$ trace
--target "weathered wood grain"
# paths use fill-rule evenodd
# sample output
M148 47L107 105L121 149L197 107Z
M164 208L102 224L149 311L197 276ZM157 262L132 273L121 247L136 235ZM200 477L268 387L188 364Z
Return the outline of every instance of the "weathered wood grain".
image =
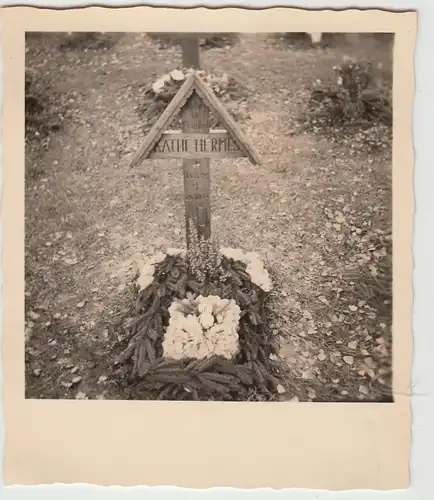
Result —
M190 234L191 224L199 238L209 239L211 235L211 215L210 192L210 160L207 158L199 159L184 159L183 164L184 184L185 214L187 246L190 246ZM202 133L207 134L209 131L209 110L197 94L194 92L185 105L182 111L183 133Z

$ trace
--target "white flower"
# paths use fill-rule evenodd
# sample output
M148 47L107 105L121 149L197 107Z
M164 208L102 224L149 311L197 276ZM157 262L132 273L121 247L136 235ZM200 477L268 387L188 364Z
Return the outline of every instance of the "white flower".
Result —
M145 264L141 270L141 274L146 275L153 276L153 275L155 271L155 266L149 262Z
M221 248L219 252L227 258L230 259L243 261L244 257L243 251L239 249L227 248Z
M168 248L166 251L167 255L170 256L175 256L173 257L179 256L184 257L185 255L185 250L183 249L172 248Z
M208 329L213 326L214 322L214 318L211 313L204 312L199 316L199 320L201 324L204 329Z
M240 314L240 309L234 300L222 299L217 296L199 296L195 302L200 310L202 305L206 306L203 312L199 312L199 316L191 314L185 315L182 311L182 303L174 302L169 306L169 324L164 336L163 345L164 356L175 359L190 358L201 359L215 354L230 359L237 353L239 348L237 332ZM219 316L221 323L216 323L211 311L222 309L224 305L228 306L224 313Z
M158 264L164 261L166 257L166 254L162 252L159 252L155 254L149 259L148 258L148 263L154 265L154 264Z
M205 304L201 303L199 303L197 308L199 313L202 314L206 312L207 308Z
M251 262L255 261L262 264L259 254L255 252L247 252L245 255L246 259L250 261Z
M142 291L146 289L153 281L153 276L151 275L145 274L141 274L138 279L137 282L139 286L140 291Z
M341 86L343 82L343 80L341 76L339 76L337 80L337 85Z
M229 258L243 262L246 266L246 271L250 276L253 283L262 288L266 292L270 292L272 285L268 272L264 267L264 265L259 255L255 252L249 252L245 254L240 249L226 248L221 248L220 251L226 258Z
M166 254L162 252L158 252L152 256L148 259L140 270L140 275L137 281L138 285L139 285L140 291L145 290L153 281L153 276L155 272L155 265L161 263L166 258Z

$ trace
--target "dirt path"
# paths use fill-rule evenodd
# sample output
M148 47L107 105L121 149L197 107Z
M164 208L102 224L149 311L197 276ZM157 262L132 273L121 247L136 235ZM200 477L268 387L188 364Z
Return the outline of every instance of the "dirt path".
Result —
M58 91L71 93L73 116L42 158L27 154L27 171L37 168L44 173L26 181L26 311L30 338L27 344L26 396L39 398L78 397L122 397L115 385L106 381L122 331L117 323L133 300L128 286L141 259L148 253L167 246L175 247L184 245L183 186L179 161L150 161L132 171L128 161L143 139L136 107L142 85L181 62L177 48L161 51L144 35L122 35L112 50L93 52L57 52L49 45L29 57L31 64L54 82ZM230 49L202 51L204 68L218 67L238 79L250 92L248 105L251 118L240 124L265 161L254 168L245 159L212 161L212 229L226 245L256 250L266 258L277 279L276 299L283 316L277 326L284 340L283 354L289 362L294 381L292 396L302 400L346 399L349 391L360 399L375 399L387 392L390 374L387 361L389 340L378 343L376 339L387 337L390 324L381 325L375 311L343 293L346 276L353 271L371 243L364 235L390 231L387 182L391 165L375 159L350 157L345 145L320 142L307 135L292 135L304 88L342 56L340 50L298 52L274 47L269 36L245 36L240 44ZM365 368L367 358L371 358L374 375ZM346 354L354 359L350 365L341 360ZM344 379L349 388L341 393ZM348 309L349 305L357 307L357 313Z

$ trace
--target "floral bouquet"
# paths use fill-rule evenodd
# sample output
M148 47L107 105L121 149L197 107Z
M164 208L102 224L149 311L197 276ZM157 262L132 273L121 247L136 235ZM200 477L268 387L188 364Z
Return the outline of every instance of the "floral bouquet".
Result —
M135 380L135 398L181 400L221 400L238 401L255 400L266 401L273 400L281 394L285 383L277 355L279 345L275 334L268 325L267 299L272 286L269 274L258 254L239 249L219 247L209 240L191 244L189 250L172 249L152 255L143 266L137 281L139 295L133 312L129 318L126 337L128 344L117 363L129 363L130 382Z

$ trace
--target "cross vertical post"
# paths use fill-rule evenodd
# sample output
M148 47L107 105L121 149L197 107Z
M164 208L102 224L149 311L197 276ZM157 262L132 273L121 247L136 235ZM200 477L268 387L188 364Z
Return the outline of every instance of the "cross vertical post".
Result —
M181 39L182 49L182 60L184 68L189 68L200 69L199 44L199 37L186 36Z
M207 239L211 238L211 217L210 194L210 158L202 158L198 159L183 159L185 213L186 233L187 247L190 247L190 238L192 228L196 233L197 237ZM193 132L205 133L209 133L209 109L200 97L194 92L185 105L182 111L183 132L188 133L195 133Z

